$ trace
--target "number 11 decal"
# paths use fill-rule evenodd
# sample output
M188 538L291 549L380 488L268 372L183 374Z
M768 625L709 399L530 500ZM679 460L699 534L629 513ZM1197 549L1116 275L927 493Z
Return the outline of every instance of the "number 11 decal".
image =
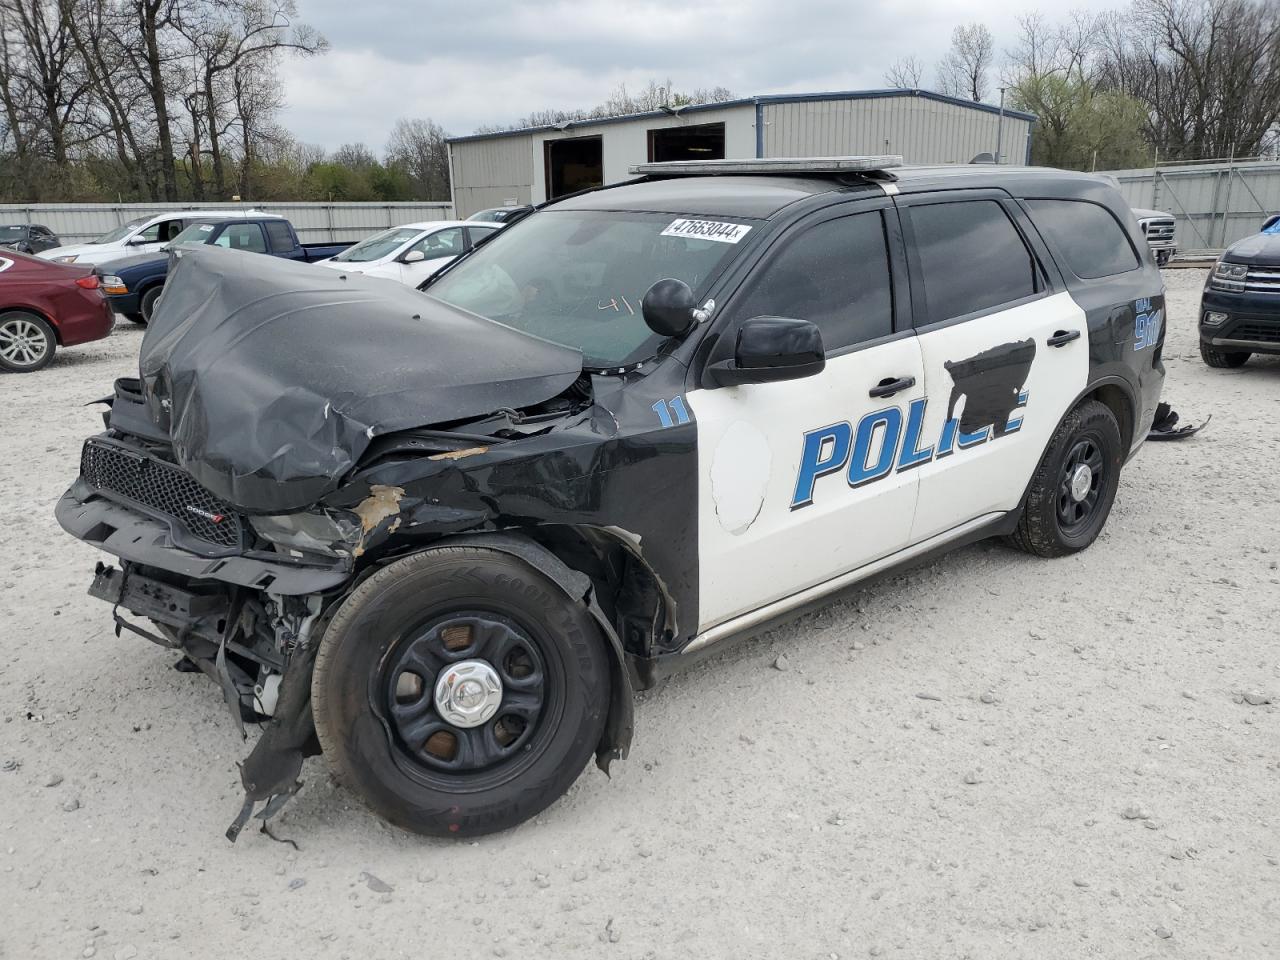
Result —
M669 401L659 400L653 404L652 408L658 417L662 428L667 428L677 425L683 425L689 423L691 418L685 406L682 396L676 396Z

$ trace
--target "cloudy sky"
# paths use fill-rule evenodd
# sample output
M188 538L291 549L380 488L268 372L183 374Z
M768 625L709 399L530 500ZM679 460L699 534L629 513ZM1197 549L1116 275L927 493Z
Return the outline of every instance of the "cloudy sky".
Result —
M300 18L320 30L332 44L329 53L313 60L287 62L283 71L288 104L281 119L300 140L329 148L359 140L380 151L397 117L430 117L455 136L473 132L478 125L512 121L536 109L592 107L620 82L639 89L651 79L671 79L678 88L726 86L739 95L884 87L884 72L897 58L913 54L927 64L925 86L933 82L933 64L945 53L953 27L980 18L995 34L998 51L1012 44L1019 10L1040 10L1053 19L1069 8L1102 9L1121 5L1124 0L1072 0L1070 6L1045 0L986 7L964 0L658 0L625 3L596 0L473 0L461 3L438 0L299 0Z

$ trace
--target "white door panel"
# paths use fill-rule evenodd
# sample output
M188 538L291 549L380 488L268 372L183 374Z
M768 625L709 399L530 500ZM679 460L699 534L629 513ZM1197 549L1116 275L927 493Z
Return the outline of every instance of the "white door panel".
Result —
M691 391L685 396L698 426L700 630L838 575L906 546L917 498L918 471L897 469L911 401L923 398L923 362L915 336L908 337L829 359L823 373L795 381ZM867 392L883 380L914 376L916 385L888 399L872 399Z
M1065 292L971 320L919 333L928 399L921 436L937 440L932 458L919 467L920 494L910 538L915 543L983 514L1015 508L1055 428L1087 383L1089 343L1086 315ZM1058 331L1079 331L1079 338L1060 347L1049 347L1046 341Z

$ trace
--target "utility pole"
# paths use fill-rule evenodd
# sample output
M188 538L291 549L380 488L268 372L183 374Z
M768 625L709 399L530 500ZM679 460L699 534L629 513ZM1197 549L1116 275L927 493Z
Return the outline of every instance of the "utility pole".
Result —
M1002 161L1002 133L1005 105L1005 87L1000 87L1000 104L997 131L997 141L995 153L995 161L998 166Z

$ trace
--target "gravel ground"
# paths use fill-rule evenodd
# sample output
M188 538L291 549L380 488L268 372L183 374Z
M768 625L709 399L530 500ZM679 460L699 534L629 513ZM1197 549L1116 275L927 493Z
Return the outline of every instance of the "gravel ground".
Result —
M473 843L423 840L384 825L329 779L321 758L307 761L304 790L277 823L299 849L248 831L233 848L220 835L240 805L236 761L247 753L212 683L171 669L175 655L109 629L108 608L85 593L97 553L60 533L52 506L73 476L81 439L100 425L93 401L133 367L142 331L125 323L106 342L67 352L42 374L0 377L0 513L5 518L0 583L0 958L373 957L584 957L1199 958L1280 956L1280 658L1278 654L1280 361L1264 359L1235 372L1204 368L1196 352L1194 320L1203 270L1168 271L1167 396L1186 417L1214 422L1193 441L1147 445L1127 470L1106 532L1088 552L1063 561L1037 561L989 543L967 548L746 643L642 696L633 753L608 779L592 767L535 823Z

